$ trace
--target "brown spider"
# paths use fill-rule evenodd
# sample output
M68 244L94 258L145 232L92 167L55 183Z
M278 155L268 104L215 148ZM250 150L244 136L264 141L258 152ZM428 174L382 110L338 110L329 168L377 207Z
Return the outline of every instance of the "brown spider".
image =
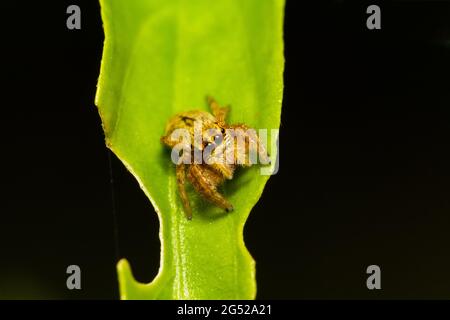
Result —
M170 119L166 126L165 135L161 137L161 141L173 150L178 146L183 148L180 159L176 161L176 175L180 196L188 219L192 219L192 212L185 188L186 174L188 179L196 191L213 204L229 212L233 210L233 206L217 189L226 179L231 180L237 165L248 167L256 163L250 154L259 156L260 163L269 164L270 160L264 146L254 131L244 124L236 124L232 125L226 124L225 119L230 107L222 107L211 97L207 97L207 101L213 114L203 111L194 110L177 114ZM185 134L181 143L179 138L174 135L177 129L182 129Z

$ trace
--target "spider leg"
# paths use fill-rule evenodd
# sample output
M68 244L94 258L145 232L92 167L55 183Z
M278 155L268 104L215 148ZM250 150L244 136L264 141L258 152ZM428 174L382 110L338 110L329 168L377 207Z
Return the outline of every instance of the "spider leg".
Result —
M256 133L248 135L247 136L249 140L249 145L255 147L251 149L253 150L253 151L258 153L259 159L262 163L263 164L270 164L271 162L269 155L264 144L260 141L259 137ZM258 148L255 151L254 148Z
M185 164L182 163L176 166L176 175L177 181L180 197L182 201L187 219L191 220L192 218L192 213L189 200L185 189L186 172L185 168Z
M229 106L225 107L221 107L213 97L207 95L206 99L209 106L212 112L212 113L217 120L219 124L225 124L225 119L228 113L230 108Z
M161 136L160 141L164 144L170 146L171 146L172 142L167 135L163 135L165 136Z
M229 127L235 130L235 134L239 134L243 133L245 140L245 150L239 150L237 146L237 152L241 154L249 154L245 158L244 166L250 166L254 163L250 163L250 155L249 157L250 152L254 152L258 154L260 161L264 164L270 164L270 159L267 151L264 145L260 140L255 129L250 129L247 125L243 124L236 124Z
M230 180L233 178L234 168L234 167L229 165L215 164L211 164L211 167L216 171L221 173L226 179Z
M204 166L200 165L193 164L189 167L188 174L188 178L191 183L196 191L209 201L222 208L229 212L233 210L233 207L231 203L217 191L217 185L223 181L223 177L211 170Z

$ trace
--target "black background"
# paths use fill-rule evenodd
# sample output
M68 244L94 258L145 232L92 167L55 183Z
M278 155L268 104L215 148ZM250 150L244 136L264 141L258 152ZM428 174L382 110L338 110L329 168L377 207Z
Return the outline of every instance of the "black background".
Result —
M285 26L285 89L280 137L280 172L270 179L261 199L252 212L245 228L245 241L257 264L258 298L376 298L450 298L450 231L449 171L450 31L450 2L378 2L382 11L382 30L366 29L367 3L356 4L349 1L299 1L287 0ZM138 280L148 282L156 275L159 264L158 221L153 209L133 178L113 155L112 162L118 225L118 240L114 235L108 154L94 100L102 50L103 34L97 1L10 2L2 4L3 64L2 124L1 128L3 169L0 235L0 298L117 299L118 291L115 270L115 241L119 241L118 254L129 259ZM67 291L65 269L72 263L82 268L82 290ZM71 4L80 5L82 13L82 30L71 31L66 28L66 7ZM372 264L380 265L382 273L382 290L369 291L366 287L366 267Z

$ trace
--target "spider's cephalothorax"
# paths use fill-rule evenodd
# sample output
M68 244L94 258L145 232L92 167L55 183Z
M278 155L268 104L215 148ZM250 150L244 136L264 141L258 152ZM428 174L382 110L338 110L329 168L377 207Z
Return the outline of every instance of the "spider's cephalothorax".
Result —
M257 154L261 162L266 164L270 162L267 152L254 130L243 124L230 125L224 122L230 107L221 107L212 97L206 97L212 113L197 110L180 113L171 118L166 126L165 135L161 137L161 141L170 148L180 146L180 140L174 137L174 132L178 129L182 129L188 138L184 145L189 151L183 153L176 165L176 175L181 199L188 219L193 218L189 200L185 188L186 176L196 191L209 201L228 212L233 210L233 206L216 188L227 179L232 179L236 166L250 166L255 163L250 160L250 153ZM201 156L201 161L196 161L196 150ZM197 131L200 127L200 136Z

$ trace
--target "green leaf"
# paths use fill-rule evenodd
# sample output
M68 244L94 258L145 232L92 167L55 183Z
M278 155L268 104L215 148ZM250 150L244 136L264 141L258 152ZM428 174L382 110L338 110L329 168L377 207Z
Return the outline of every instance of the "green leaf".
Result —
M284 0L132 0L126 1L100 0L105 36L104 49L96 99L108 147L115 153L137 180L154 207L160 220L161 264L159 274L149 285L134 281L128 262L122 259L117 266L122 299L252 299L256 296L255 263L243 242L243 228L250 211L260 197L269 176L260 174L260 166L254 166L249 169L239 169L235 179L225 183L223 192L236 209L229 214L203 200L190 189L189 194L194 215L192 221L186 220L177 189L174 165L171 161L170 152L159 142L168 119L176 113L194 109L209 110L204 97L211 94L222 105L231 105L228 123L244 123L256 129L278 129L280 124L284 64L282 32L283 24ZM268 148L274 160L278 151Z

